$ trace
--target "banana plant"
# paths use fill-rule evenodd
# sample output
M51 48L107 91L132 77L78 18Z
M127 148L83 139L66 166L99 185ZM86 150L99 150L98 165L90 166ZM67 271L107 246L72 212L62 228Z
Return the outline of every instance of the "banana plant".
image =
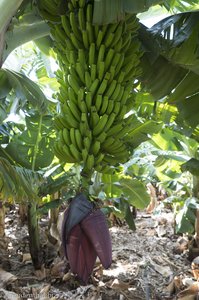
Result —
M113 173L118 164L126 162L130 157L133 149L151 132L142 133L141 140L135 127L141 125L144 131L147 127L142 120L138 120L138 124L134 125L136 113L126 115L132 111L136 93L140 86L140 82L144 83L145 88L149 89L148 80L149 76L145 67L151 66L147 59L147 51L152 53L150 40L152 34L145 28L139 24L136 14L155 4L170 5L174 2L158 1L103 1L105 0L88 2L83 0L76 1L48 0L36 1L41 15L50 25L56 53L61 68L57 73L61 87L58 96L60 103L60 112L55 120L55 124L58 131L58 138L55 147L56 154L62 162L79 163L82 167L80 192L84 191L88 198L93 170L106 173ZM85 226L84 221L95 207L86 206L87 201L85 200L85 209L84 214L75 218L74 231L62 238L63 242L68 239L68 244L65 248L73 269L85 283L91 271L95 260L94 251L101 257L100 252L104 252L105 248L97 249L97 240L93 238L96 232L89 233L89 226ZM80 257L83 269L75 268L73 257L67 253L72 253L73 246L76 252L80 249L87 249L93 259L86 272L87 259L82 253ZM84 194L80 194L71 205L71 212L74 207L81 210L84 205L81 199L85 199ZM171 92L179 82L179 74L186 75L187 70L184 66L182 74L175 72L174 84L166 90L167 94ZM96 218L87 219L88 224L94 224L95 220L99 226L104 223L103 215L95 213ZM170 66L169 59L160 54L160 59L153 69L163 63ZM67 227L70 222L70 212L66 210L64 223ZM82 237L82 244L72 244L77 235ZM162 40L167 46L167 41L160 36L159 31L155 39L157 43ZM190 33L181 41L185 46L190 37L196 37ZM107 242L107 247L110 251L109 237L106 230ZM11 50L15 48L7 34ZM105 266L110 265L110 257L108 257ZM157 47L155 55L159 55L159 48ZM47 36L45 29L41 36ZM36 166L36 156L32 165ZM194 120L191 125L195 127L196 121ZM178 65L180 60L175 56ZM144 74L141 78L141 67ZM150 120L146 125L152 125ZM101 247L103 241L99 239ZM174 50L178 48L175 44ZM30 0L25 2L30 4ZM179 1L174 1L179 5Z

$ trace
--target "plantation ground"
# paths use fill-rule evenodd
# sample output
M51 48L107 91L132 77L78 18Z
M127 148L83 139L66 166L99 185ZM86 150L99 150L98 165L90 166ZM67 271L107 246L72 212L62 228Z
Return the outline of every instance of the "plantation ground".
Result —
M67 263L60 259L57 253L58 247L47 239L47 227L48 221L46 217L41 220L42 242L46 268L46 278L42 278L41 273L36 277L31 263L29 254L27 230L26 226L21 226L18 217L17 210L12 210L7 213L6 220L6 230L7 238L1 240L0 255L0 299L40 299L45 300L49 299L53 300L58 299L83 299L96 300L101 299L105 300L112 299L116 300L131 299L135 300L146 299L176 299L176 295L181 291L185 290L187 284L192 278L191 268L190 263L187 259L187 253L186 249L187 243L185 239L174 234L173 223L173 215L171 211L165 209L154 214L147 214L144 212L139 212L136 220L137 232L130 231L125 225L121 226L114 226L110 229L112 237L113 247L113 262L110 270L103 270L97 262L94 273L88 285L86 286L79 286L69 271ZM7 240L9 252L5 250ZM178 299L196 299L195 298L180 298Z

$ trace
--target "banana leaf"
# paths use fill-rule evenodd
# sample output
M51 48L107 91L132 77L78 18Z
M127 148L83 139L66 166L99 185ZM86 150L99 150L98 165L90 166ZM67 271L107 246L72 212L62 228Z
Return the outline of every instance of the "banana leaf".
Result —
M46 97L42 91L37 84L24 75L20 73L6 69L1 69L0 72L0 98L5 98L13 88L15 92L18 99L19 98L22 102L22 106L27 100L31 103L33 107L35 107L39 109L41 113L45 113L47 110L47 104L48 102Z
M150 92L156 101L160 100L165 97L169 103L177 106L179 112L187 123L193 127L198 126L199 114L199 107L197 104L199 100L199 89L198 85L199 77L199 48L198 44L199 24L199 12L195 12L183 13L166 18L159 22L150 29L147 30L145 27L141 26L139 33L139 37L142 42L145 52L144 56L142 57L141 64L143 70L143 74L141 80L143 90Z
M10 164L6 159L2 158L0 158L0 195L1 199L13 199L13 198L17 200L28 199L37 199L37 188L36 188L39 184L43 180L41 175L39 173L19 167L15 167Z
M183 172L188 171L193 175L195 176L199 176L199 160L194 158L192 158L185 163L181 165L181 169Z
M165 1L157 0L141 0L137 1L127 0L108 0L110 1L102 0L95 0L94 2L94 6L93 23L100 24L104 24L113 23L123 19L125 13L137 14L138 13L146 10L153 5L159 4L164 2Z

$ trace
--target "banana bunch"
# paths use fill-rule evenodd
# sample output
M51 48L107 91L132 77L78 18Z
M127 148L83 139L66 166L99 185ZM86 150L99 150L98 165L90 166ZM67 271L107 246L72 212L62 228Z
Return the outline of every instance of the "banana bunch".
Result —
M55 49L60 66L57 76L60 84L59 98L60 102L60 113L55 119L55 123L58 133L58 137L55 147L57 157L63 162L78 163L82 165L85 172L89 172L95 169L99 172L106 173L113 172L112 166L116 166L127 161L130 155L127 142L128 135L131 130L132 118L128 114L133 105L133 88L134 82L140 73L139 60L141 54L140 45L137 38L138 22L135 16L126 15L124 19L116 23L103 25L93 24L93 11L94 1L80 0L63 1L67 7L58 15L56 7L60 7L61 0L40 0L43 15L50 24L52 36L55 42Z

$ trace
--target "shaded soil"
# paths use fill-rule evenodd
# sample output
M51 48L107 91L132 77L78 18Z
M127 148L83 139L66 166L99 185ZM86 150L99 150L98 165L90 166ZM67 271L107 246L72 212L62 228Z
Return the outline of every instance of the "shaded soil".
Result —
M147 214L144 212L139 212L135 222L137 229L134 233L126 225L118 226L112 226L110 230L112 238L113 252L113 262L110 269L104 271L98 261L88 285L84 286L79 285L74 276L70 273L68 263L60 258L61 254L59 246L54 239L49 240L48 231L48 217L40 220L42 248L45 261L45 268L44 272L35 274L31 261L29 253L27 226L21 226L16 209L9 211L6 216L6 238L0 239L0 299L46 299L54 300L59 299L80 299L105 300L112 299L116 300L129 299L148 299L177 299L176 295L187 288L185 280L187 278L195 282L192 275L190 263L187 259L187 238L174 234L173 221L173 215L171 211L164 209L164 211L159 211L154 214Z

